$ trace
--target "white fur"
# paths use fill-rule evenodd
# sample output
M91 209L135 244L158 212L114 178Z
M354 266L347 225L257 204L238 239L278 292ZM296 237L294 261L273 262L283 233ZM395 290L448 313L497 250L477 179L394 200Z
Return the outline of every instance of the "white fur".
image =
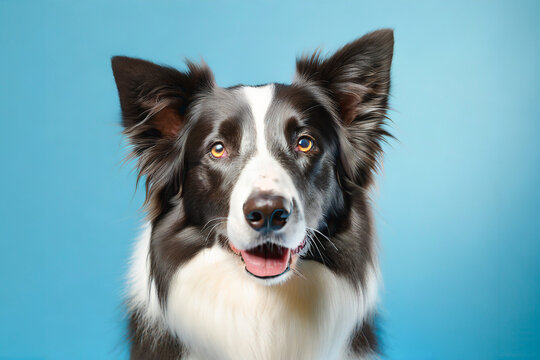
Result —
M151 224L146 224L143 228L141 235L136 243L130 265L130 270L128 276L128 307L130 311L139 310L144 317L145 322L151 325L158 325L163 322L163 318L154 282L150 277L150 267L149 250L151 235Z
M143 316L147 326L159 331L167 331L178 335L190 349L189 360L268 359L310 359L356 359L348 352L350 336L355 326L374 311L377 298L377 270L369 269L365 288L354 288L349 281L334 274L323 265L313 261L300 261L297 265L297 272L281 285L265 286L246 273L240 258L217 245L201 252L177 270L171 282L165 314L160 307L155 287L149 276L149 248L151 230L148 224L136 244L129 276L129 306L131 311L139 311Z
M178 270L171 284L167 305L167 321L170 329L182 339L190 350L190 359L261 359L297 359L324 360L349 358L350 337L356 325L370 312L373 305L372 295L354 288L348 280L336 276L322 264L312 261L299 262L297 269L302 275L295 275L283 284L268 286L262 285L245 272L243 265L237 256L216 245L203 251ZM374 287L375 277L369 277L369 288Z
M305 225L302 206L295 186L289 174L269 152L265 134L266 115L273 98L274 84L260 87L244 87L240 89L245 97L251 109L254 121L256 136L256 151L254 156L250 159L242 170L231 194L227 226L227 233L228 237L235 247L241 250L249 249L257 245L251 240L258 235L246 222L243 212L243 205L252 193L258 191L270 192L290 200L295 199L297 206L293 211L297 212L297 221L288 223L285 227L278 232L286 242L280 245L290 248L297 248L303 240L305 235Z
M255 123L256 135L256 142L257 154L259 157L270 156L268 151L266 138L265 137L265 129L266 115L272 101L274 94L274 84L270 84L259 87L242 87L242 90L248 102Z

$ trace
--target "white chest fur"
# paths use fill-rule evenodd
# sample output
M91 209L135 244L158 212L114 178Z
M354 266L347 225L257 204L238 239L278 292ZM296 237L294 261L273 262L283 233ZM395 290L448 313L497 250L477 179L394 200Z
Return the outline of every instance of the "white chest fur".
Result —
M194 359L340 359L347 358L349 341L355 326L365 313L365 297L346 280L336 276L321 264L311 261L305 261L299 264L298 271L304 276L296 275L283 284L271 286L263 285L246 273L239 258L216 245L200 253L177 272L170 289L166 317L170 329L176 332L189 348Z
M179 336L190 351L189 359L241 360L246 359L267 360L290 359L349 359L349 341L356 325L374 309L377 283L374 270L369 274L366 289L356 289L345 279L337 276L321 264L311 261L299 262L296 274L283 284L268 286L262 284L245 272L243 265L238 257L217 245L201 252L178 270L172 280L165 314L161 313L154 287L148 280L147 254L150 234L148 228L141 238L134 255L130 276L130 298L132 307L144 311L148 321L161 324Z

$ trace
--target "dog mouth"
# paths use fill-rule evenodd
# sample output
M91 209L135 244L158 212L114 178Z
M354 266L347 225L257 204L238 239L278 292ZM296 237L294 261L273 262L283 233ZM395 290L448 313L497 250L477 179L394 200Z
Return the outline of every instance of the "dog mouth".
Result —
M236 248L229 242L229 244L233 252L241 257L245 265L246 271L250 274L258 278L265 279L276 278L288 272L292 263L296 256L304 247L306 243L305 238L300 245L294 249L287 248L274 243L267 242L254 248L246 250L239 250Z

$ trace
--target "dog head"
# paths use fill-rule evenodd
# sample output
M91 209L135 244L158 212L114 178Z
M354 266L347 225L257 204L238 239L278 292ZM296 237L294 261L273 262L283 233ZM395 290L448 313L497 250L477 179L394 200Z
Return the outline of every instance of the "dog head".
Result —
M217 85L208 66L189 63L186 72L127 57L113 57L112 65L122 108L124 131L132 146L132 155L138 159L139 177L146 177L147 203L153 230L151 249L153 275L162 278L202 249L217 244L242 257L248 273L270 284L286 280L296 262L305 257L324 258L315 240L321 236L331 243L331 233L345 222L350 222L351 193L369 186L381 150L380 143L385 134L384 122L390 84L389 79L393 47L392 30L381 30L369 34L347 45L326 59L318 53L298 59L296 77L291 85L276 84L222 88Z

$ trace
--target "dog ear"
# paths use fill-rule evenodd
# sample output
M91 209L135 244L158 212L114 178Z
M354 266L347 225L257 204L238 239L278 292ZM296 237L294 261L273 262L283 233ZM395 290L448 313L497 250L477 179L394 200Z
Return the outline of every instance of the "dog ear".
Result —
M118 91L122 113L122 125L132 147L132 157L138 157L139 180L144 174L146 177L147 203L155 196L161 194L165 191L180 191L181 185L181 162L177 160L183 157L182 136L182 129L186 126L188 110L195 95L214 86L215 82L212 73L206 65L198 65L188 62L188 71L184 73L169 67L160 66L150 62L133 58L117 56L111 59L112 68ZM174 190L166 187L171 185L171 180L177 183Z
M390 134L384 129L384 122L386 115L390 85L390 71L394 45L393 30L385 29L370 33L346 45L329 58L324 59L318 51L308 57L303 57L297 60L297 69L295 82L313 84L323 88L325 93L329 95L344 131L344 139L340 139L341 153L341 162L346 175L357 184L366 184L371 178L371 174L377 165L377 158L381 151L381 140Z
M122 124L138 155L149 146L153 146L157 140L175 138L185 124L185 118L186 110L196 92L206 87L213 87L214 79L210 69L204 65L200 66L188 62L188 72L184 73L172 68L157 65L147 61L127 57L117 56L112 58L112 68L119 95L123 119Z

